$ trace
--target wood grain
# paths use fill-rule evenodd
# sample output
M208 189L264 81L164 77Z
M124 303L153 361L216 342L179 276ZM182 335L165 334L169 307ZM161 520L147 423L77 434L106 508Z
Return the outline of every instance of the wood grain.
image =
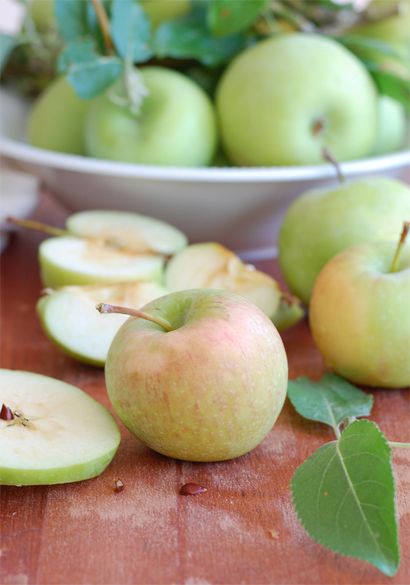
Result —
M398 493L402 554L401 568L393 579L386 578L366 563L347 559L327 551L311 540L298 523L291 502L289 483L295 468L322 443L333 437L323 426L302 420L287 403L273 431L253 452L234 461L214 464L181 463L161 456L147 449L122 428L123 440L116 458L104 474L97 479L64 486L21 488L1 487L0 528L0 584L172 584L197 585L220 584L378 584L386 583L403 584L409 582L410 476L408 452L397 450L394 456ZM35 311L35 303L41 291L35 250L43 236L21 230L1 259L1 367L29 370L52 376L77 385L108 406L102 370L81 365L62 354L42 333ZM377 391L372 417L392 440L409 440L409 391ZM302 374L317 377L323 372L322 360L312 343L307 323L303 322L283 335L292 377ZM37 219L62 226L67 213L52 198L44 196L36 214ZM179 496L179 488L189 480L208 487L207 493L190 497ZM260 267L274 275L278 272L275 261L262 263ZM116 478L123 481L125 489L117 494L114 490Z

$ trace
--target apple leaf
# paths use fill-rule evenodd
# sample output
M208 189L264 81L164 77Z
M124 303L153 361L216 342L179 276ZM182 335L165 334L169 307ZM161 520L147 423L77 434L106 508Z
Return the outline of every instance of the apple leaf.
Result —
M111 32L115 47L119 55L123 58L138 63L146 61L152 56L152 51L150 47L150 40L151 34L149 18L139 4L134 0L113 0L112 9L111 28Z
M333 551L369 562L389 577L396 573L399 563L398 533L395 508L395 490L390 448L383 434L375 424L364 419L353 423L346 428L338 440L322 446L297 468L292 480L292 492L293 500L299 520L312 538Z
M243 0L240 2L232 2L232 0L211 0L207 12L207 18L210 29L212 33L218 36L228 35L240 32L251 26L257 16L266 9L269 2L266 0Z
M359 55L367 54L371 53L394 58L400 61L401 58L398 52L389 44L375 38L371 38L358 35L347 35L349 36L336 37L336 40L353 52Z
M180 59L196 59L200 62L210 67L215 67L226 63L249 44L249 39L243 35L237 34L219 38L213 36L208 28L204 10L202 5L194 5L193 10L185 16L175 20L162 23L157 29L153 39L154 53L158 58L170 57Z
M87 3L83 0L54 0L54 10L59 30L63 38L68 41L73 40L88 34L87 9Z
M14 48L18 43L18 39L14 36L4 33L0 33L0 73L1 73L6 64L11 53Z
M391 72L382 69L377 63L367 62L365 64L373 79L377 87L380 94L388 96L396 100L405 108L408 113L410 113L410 86L409 81Z
M68 70L67 75L68 80L73 87L78 96L84 99L89 99L94 97L113 84L123 72L124 68L123 62L118 57L96 57L96 59L73 63Z
M331 426L337 434L341 423L347 418L370 415L373 403L373 397L363 392L339 376L327 373L317 383L305 377L300 377L295 380L290 380L288 384L288 397L299 414L308 419L322 422Z
M98 54L96 50L95 43L92 38L81 38L72 41L66 44L58 59L58 70L60 73L64 73L68 71L72 65L93 61L98 58Z

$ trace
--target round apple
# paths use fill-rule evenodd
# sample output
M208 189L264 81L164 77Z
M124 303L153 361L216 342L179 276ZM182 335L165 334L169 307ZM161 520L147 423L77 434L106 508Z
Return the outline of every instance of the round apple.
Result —
M169 69L158 67L146 67L140 72L142 80L148 91L148 96L144 99L139 113L135 114L125 107L114 103L108 94L99 97L90 109L86 123L86 142L88 154L94 157L141 164L196 167L208 165L213 159L217 142L216 118L211 101L200 87L182 74Z
M375 146L373 150L373 154L381 154L395 151L404 146L406 138L409 132L409 127L404 108L398 101L386 96L380 96L378 104L378 127Z
M410 387L410 243L404 246L396 270L391 269L396 247L395 242L374 242L348 248L328 262L318 277L313 291L310 308L310 323L313 337L328 366L344 377L358 384L389 388Z
M131 318L122 326L111 344L105 367L107 389L115 411L130 431L151 448L165 455L179 459L195 461L214 461L230 459L246 453L258 445L271 429L279 414L285 399L288 373L286 354L280 337L275 327L266 315L243 297L226 291L204 290L199 289L172 293L143 306L142 312L151 319Z
M224 150L234 163L247 166L296 165L322 162L322 149L326 146L338 160L348 160L358 158L371 152L375 140L377 116L377 93L371 78L362 64L355 56L335 41L318 35L297 33L278 36L259 43L246 50L233 61L224 74L217 90L217 107Z
M77 96L74 90L65 78L61 77L49 85L36 101L30 113L27 132L29 143L36 147L71 154L84 155L85 151L84 128L86 115L93 100L84 100Z
M141 5L149 17L151 23L154 28L164 21L172 20L182 16L189 12L191 7L191 3L190 0L140 0Z
M401 228L402 223L410 216L410 188L403 183L387 178L375 177L345 183L333 188L325 187L306 192L289 207L279 233L279 259L282 272L290 289L307 304L309 300L315 279L326 262L340 251L352 245L369 241L394 238Z

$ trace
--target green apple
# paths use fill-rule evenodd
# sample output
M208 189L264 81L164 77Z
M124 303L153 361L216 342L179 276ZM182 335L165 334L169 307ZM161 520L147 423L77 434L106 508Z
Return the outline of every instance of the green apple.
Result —
M371 152L375 141L377 117L377 91L368 73L360 61L351 53L335 41L320 35L296 33L277 36L261 42L247 49L229 65L219 84L217 92L217 109L223 146L228 156L235 164L249 166L291 165L313 164L322 162L322 147L327 147L339 161L359 158Z
M280 266L286 282L294 294L307 304L309 300L315 279L326 262L340 251L352 245L369 241L394 238L403 222L410 216L410 188L402 182L386 178L375 177L344 183L333 188L325 187L306 192L289 207L280 229L278 242Z
M178 253L168 262L165 273L165 280L167 288L172 291L202 288L226 290L240 294L256 305L272 319L278 330L283 331L297 322L303 317L304 313L297 299L291 297L282 292L278 284L272 277L258 270L251 264L244 264L238 256L220 244L212 242L189 245Z
M207 95L199 86L179 72L161 67L145 67L140 73L142 80L148 91L148 96L144 99L139 114L134 114L127 108L112 101L109 93L100 96L91 107L86 120L86 144L88 154L94 157L140 164L195 167L208 165L213 159L217 143L216 119L212 103Z
M389 388L410 387L410 244L404 247L396 270L390 269L396 248L394 242L373 242L348 248L328 262L317 278L312 296L310 310L310 323L313 337L328 366L344 377L359 384Z
M145 318L130 318L121 328L112 342L108 355L105 369L107 389L115 411L130 431L151 448L167 456L189 461L216 461L234 458L250 451L268 434L281 410L286 394L288 369L286 355L280 336L269 318L254 305L241 296L226 291L206 290L201 289L171 293L146 305L141 311ZM112 310L108 307L99 307L103 312Z
M125 249L131 252L155 252L159 254L171 255L179 251L187 245L187 238L181 231L169 224L153 218L135 213L109 210L92 210L79 212L72 215L67 219L66 226L69 232L75 236L105 241L121 249Z
M74 90L65 78L61 77L51 83L35 102L29 117L27 131L29 143L36 147L70 154L83 155L85 150L84 128L86 115L93 100L84 100L77 96Z
M142 254L134 253L116 249L93 241L71 236L61 236L44 240L39 247L39 258L41 277L44 286L53 288L70 285L101 284L141 280L161 282L163 275L164 257L150 253Z
M155 298L165 295L168 291L158 284L139 281L112 285L97 285L64 287L55 291L49 291L37 302L37 309L43 329L50 339L54 342L66 353L79 361L98 366L103 366L112 340L122 324L128 319L125 315L116 314L106 319L95 310L95 306L99 302L124 305L130 307L139 308Z
M373 152L375 154L382 154L398 150L403 147L409 134L409 126L405 111L403 107L398 101L386 96L380 96L378 107L378 128L375 146Z
M144 10L149 16L151 23L154 28L164 21L172 20L179 17L183 16L189 12L191 8L191 4L190 0L140 0L140 3Z
M117 450L120 440L120 433L111 415L104 407L78 388L55 379L28 372L2 369L0 373L0 484L7 485L33 485L66 483L88 479L99 475L111 461Z

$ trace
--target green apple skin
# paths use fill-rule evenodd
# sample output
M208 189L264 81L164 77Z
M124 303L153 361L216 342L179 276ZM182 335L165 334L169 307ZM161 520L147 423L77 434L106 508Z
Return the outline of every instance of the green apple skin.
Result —
M395 239L400 232L402 224L410 215L410 188L403 183L387 178L375 177L345 183L330 189L326 187L309 191L304 194L291 205L286 214L280 229L278 243L280 268L290 290L306 304L308 304L315 279L327 261L339 252L352 245L382 239Z
M105 369L107 389L115 411L130 431L151 448L167 456L183 460L208 462L226 460L243 455L258 445L271 429L279 414L285 399L288 373L286 354L280 336L269 318L255 306L241 296L223 291L198 289L172 293L145 306L142 310L152 315L158 315L168 320L174 329L167 333L159 326L145 320L131 318L122 327L114 339L109 351Z
M342 252L327 263L318 277L313 291L310 309L310 324L313 337L328 366L340 375L357 384L387 388L402 388L410 386L410 243L403 249L397 273L389 270L397 245L393 242L374 242L352 247Z
M101 474L114 457L120 442L120 433L114 420L108 410L80 389L56 379L25 371L0 369L0 404L5 404L13 410L17 410L30 419L36 422L27 426L10 426L6 432L2 432L10 425L8 421L0 420L0 485L46 485L66 483L89 479Z
M223 147L231 162L244 166L297 165L314 164L323 162L322 150L325 145L339 161L359 158L371 152L375 140L377 116L377 94L374 84L364 67L354 55L334 41L317 35L296 33L282 35L263 41L244 51L229 65L218 86L216 100Z
M380 96L378 108L379 113L378 122L378 128L375 146L373 152L375 154L382 154L396 151L405 145L406 139L409 133L408 121L404 109L398 101L386 96Z
M112 102L106 94L98 98L90 110L86 122L86 144L88 154L93 157L140 164L195 167L209 165L213 159L217 144L216 116L211 101L202 89L187 77L175 71L159 67L145 67L140 74L149 94L144 100L139 114L133 114L127 109Z
M143 280L160 283L163 279L163 272L164 260L162 256L148 255L136 255L124 254L115 250L93 245L79 238L68 236L45 239L39 246L38 255L42 283L46 287L55 288L74 285L110 284L122 282ZM73 248L77 251L73 254Z
M50 84L35 102L30 114L27 128L28 140L31 145L36 147L69 154L84 155L85 149L84 128L86 115L93 100L84 100L77 96L74 90L65 78L61 77Z
M172 20L179 17L183 16L189 12L191 8L191 2L188 0L140 0L141 5L149 17L152 25L155 28L164 21Z

